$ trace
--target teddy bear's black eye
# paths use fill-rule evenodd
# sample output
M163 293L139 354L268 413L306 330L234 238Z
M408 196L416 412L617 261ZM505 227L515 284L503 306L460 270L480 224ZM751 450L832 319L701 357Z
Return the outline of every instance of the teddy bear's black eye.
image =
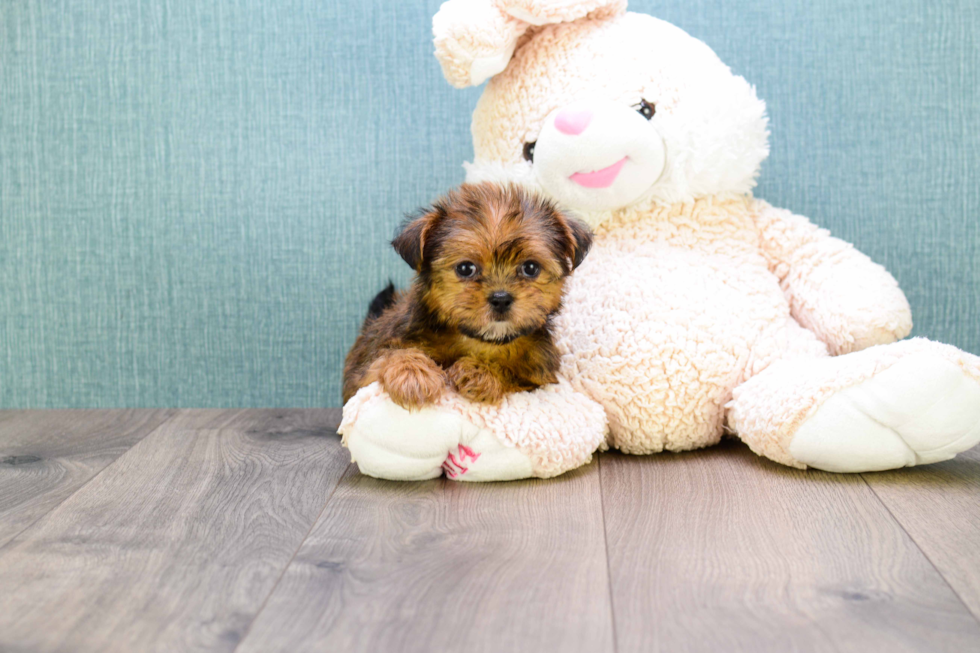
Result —
M526 278L533 279L537 277L540 273L540 268L539 264L533 261L528 261L523 263L521 267L521 272Z
M646 101L641 99L641 102L636 107L638 112L645 118L649 121L655 114L655 105Z
M456 273L460 278L467 279L473 277L476 273L476 266L473 262L465 261L456 265L455 269Z
M536 142L525 142L523 149L523 155L524 159L528 161L533 163L534 153Z

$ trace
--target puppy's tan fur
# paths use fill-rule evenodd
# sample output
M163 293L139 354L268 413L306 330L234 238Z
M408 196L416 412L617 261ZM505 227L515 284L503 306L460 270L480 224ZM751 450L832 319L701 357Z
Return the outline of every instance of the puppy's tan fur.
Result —
M345 363L343 392L345 402L361 388L377 380L397 404L412 410L436 401L449 386L473 401L496 403L507 394L555 382L559 361L551 333L551 319L560 310L564 281L582 261L591 245L591 234L585 224L561 214L552 204L517 187L486 184L460 186L407 223L392 245L417 274L409 289L398 293L390 286L374 299L360 334ZM512 303L504 313L492 305L493 294L510 296ZM468 277L460 273L469 262L477 272Z

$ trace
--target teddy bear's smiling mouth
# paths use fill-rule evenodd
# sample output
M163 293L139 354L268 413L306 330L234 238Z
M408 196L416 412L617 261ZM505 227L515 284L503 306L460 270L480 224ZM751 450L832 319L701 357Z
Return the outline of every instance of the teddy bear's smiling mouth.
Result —
M577 172L569 177L570 180L586 188L597 188L595 189L607 188L613 184L623 166L629 157L624 157L617 162L605 168L590 172Z

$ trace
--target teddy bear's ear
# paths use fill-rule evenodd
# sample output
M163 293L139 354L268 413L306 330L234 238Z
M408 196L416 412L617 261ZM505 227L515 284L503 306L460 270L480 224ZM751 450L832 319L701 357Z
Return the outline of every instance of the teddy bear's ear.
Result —
M435 52L446 78L454 86L460 88L478 85L506 68L521 37L530 26L576 20L594 12L598 15L609 15L625 11L626 0L447 0L433 18Z
M449 0L442 5L433 19L435 54L441 65L446 79L457 88L477 85L505 69L520 37L528 29L528 24L501 11L492 0Z
M595 17L605 17L625 12L628 0L496 0L496 4L505 12L510 15L532 25L540 25L573 21L595 12Z

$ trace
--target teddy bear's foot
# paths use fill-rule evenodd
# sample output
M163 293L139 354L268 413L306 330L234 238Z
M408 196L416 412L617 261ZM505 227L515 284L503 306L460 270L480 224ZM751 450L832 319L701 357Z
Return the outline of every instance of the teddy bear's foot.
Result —
M977 444L980 439L980 385L952 361L925 355L916 355L903 359L884 371L857 385L840 391L829 398L799 427L790 444L789 451L794 458L811 467L834 472L878 471L947 460Z
M436 404L411 412L395 404L377 383L363 388L344 406L344 418L339 430L359 470L366 475L391 480L424 480L441 476L460 481L499 481L554 476L589 462L592 454L604 442L605 418L602 408L563 382L508 396L497 406L467 402L457 395L448 395Z
M916 339L839 357L812 361L789 361L778 363L737 389L729 415L740 436L757 452L784 463L836 472L867 472L931 463L949 459L980 442L980 359L947 345Z

